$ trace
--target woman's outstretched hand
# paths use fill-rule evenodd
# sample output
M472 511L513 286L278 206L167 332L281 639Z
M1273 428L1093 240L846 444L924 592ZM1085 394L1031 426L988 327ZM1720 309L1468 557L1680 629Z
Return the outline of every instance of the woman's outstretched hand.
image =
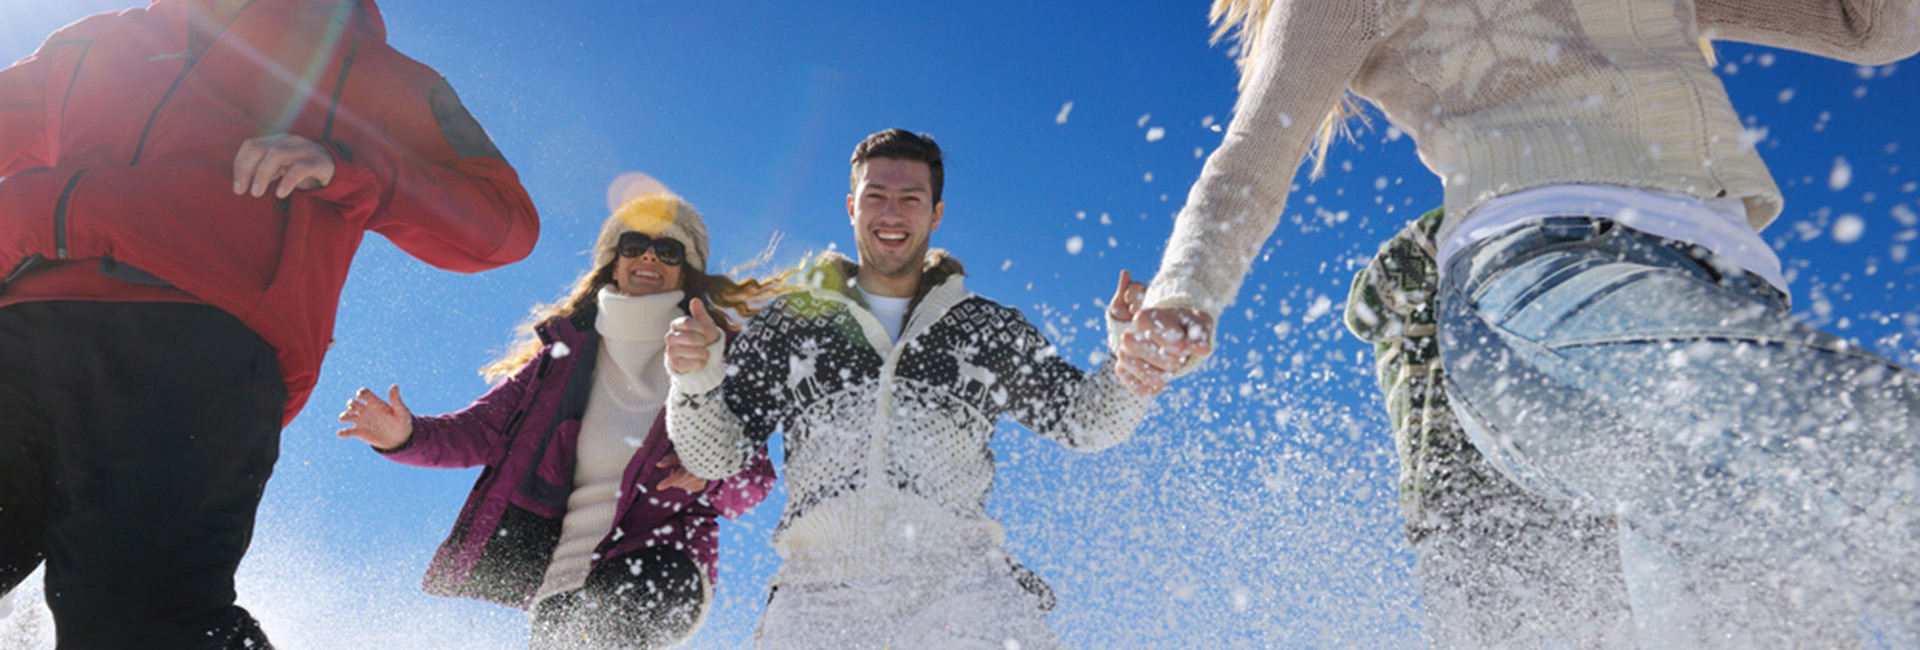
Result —
M413 432L412 413L403 402L397 385L393 385L389 391L388 400L383 400L369 389L361 388L347 404L345 410L339 417L339 421L350 424L349 428L338 431L337 436L341 438L358 438L382 451L397 449L409 441Z
M702 300L695 298L689 304L690 315L675 319L671 324L666 339L666 354L669 367L675 374L684 374L705 368L710 363L708 346L720 339L721 333Z

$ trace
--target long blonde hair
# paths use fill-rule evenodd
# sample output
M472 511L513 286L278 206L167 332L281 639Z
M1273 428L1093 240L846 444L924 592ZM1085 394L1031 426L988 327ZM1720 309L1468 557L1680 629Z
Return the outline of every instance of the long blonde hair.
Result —
M1213 0L1208 19L1215 27L1209 43L1216 44L1230 35L1234 42L1235 62L1241 73L1238 89L1244 91L1249 82L1250 64L1260 54L1266 20L1277 0ZM1310 179L1317 179L1324 174L1325 156L1333 141L1338 137L1351 137L1349 118L1358 116L1365 120L1365 115L1355 97L1350 93L1343 93L1342 97L1322 120L1314 138L1314 145L1309 154L1313 164Z
M709 313L722 330L735 331L741 323L762 309L775 297L799 288L793 279L798 269L785 269L764 277L749 277L739 280L720 274L711 275L683 263L682 270L684 298L679 305L684 312L693 298L699 298L709 306ZM569 291L559 301L534 306L529 319L516 328L516 340L501 357L481 368L480 374L492 383L507 378L534 359L544 345L537 332L541 325L556 319L567 318L595 305L599 290L614 283L615 260L588 271L573 282ZM777 245L778 236L755 260L734 268L730 275L741 275L769 261Z
M1234 42L1235 62L1241 74L1238 89L1244 91L1249 81L1250 62L1256 59L1263 42L1262 38L1266 20L1277 0L1213 0L1208 17L1215 28L1209 42L1215 45L1231 34ZM1314 144L1309 155L1314 164L1309 179L1317 179L1324 175L1326 154L1335 138L1352 138L1349 119L1358 115L1365 124L1366 116L1355 96L1350 92L1346 92L1323 119L1314 138ZM1711 42L1703 35L1698 41L1710 69L1715 65L1716 57Z

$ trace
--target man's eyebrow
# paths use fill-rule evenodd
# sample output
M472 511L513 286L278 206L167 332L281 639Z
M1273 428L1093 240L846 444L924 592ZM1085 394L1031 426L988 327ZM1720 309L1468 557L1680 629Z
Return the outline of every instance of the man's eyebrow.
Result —
M923 184L917 183L912 183L902 187L891 187L881 182L867 181L864 186L867 189L893 190L903 192L918 192L930 194L932 189Z

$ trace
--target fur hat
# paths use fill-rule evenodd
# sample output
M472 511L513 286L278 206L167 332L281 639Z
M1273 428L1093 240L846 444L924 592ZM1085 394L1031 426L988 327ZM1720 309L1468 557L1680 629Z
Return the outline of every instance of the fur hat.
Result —
M686 265L704 273L708 254L708 234L701 215L680 197L668 192L661 191L644 194L629 199L611 214L604 224L593 252L593 268L599 269L614 261L620 236L626 232L637 231L652 237L669 237L686 244Z

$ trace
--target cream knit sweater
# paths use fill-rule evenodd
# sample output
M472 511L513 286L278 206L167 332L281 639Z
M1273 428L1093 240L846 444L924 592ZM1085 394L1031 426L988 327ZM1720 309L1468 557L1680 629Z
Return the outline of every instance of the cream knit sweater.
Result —
M595 326L601 338L591 392L576 443L572 490L562 522L562 533L535 600L582 587L598 559L593 552L613 532L623 477L636 452L643 446L664 405L670 381L664 358L665 338L671 320L685 314L678 307L685 294L679 290L644 296L627 296L608 286L597 295L598 313Z
M1192 307L1217 315L1232 301L1247 269L1279 220L1292 179L1320 122L1348 89L1380 108L1394 125L1415 139L1422 160L1444 183L1446 219L1437 235L1443 241L1477 205L1496 197L1554 184L1602 184L1744 200L1752 227L1762 228L1781 212L1781 193L1743 133L1740 120L1698 46L1700 36L1780 46L1868 65L1899 60L1920 49L1920 0L1275 0L1249 61L1243 91L1222 146L1209 158L1180 215L1146 303L1152 307Z

